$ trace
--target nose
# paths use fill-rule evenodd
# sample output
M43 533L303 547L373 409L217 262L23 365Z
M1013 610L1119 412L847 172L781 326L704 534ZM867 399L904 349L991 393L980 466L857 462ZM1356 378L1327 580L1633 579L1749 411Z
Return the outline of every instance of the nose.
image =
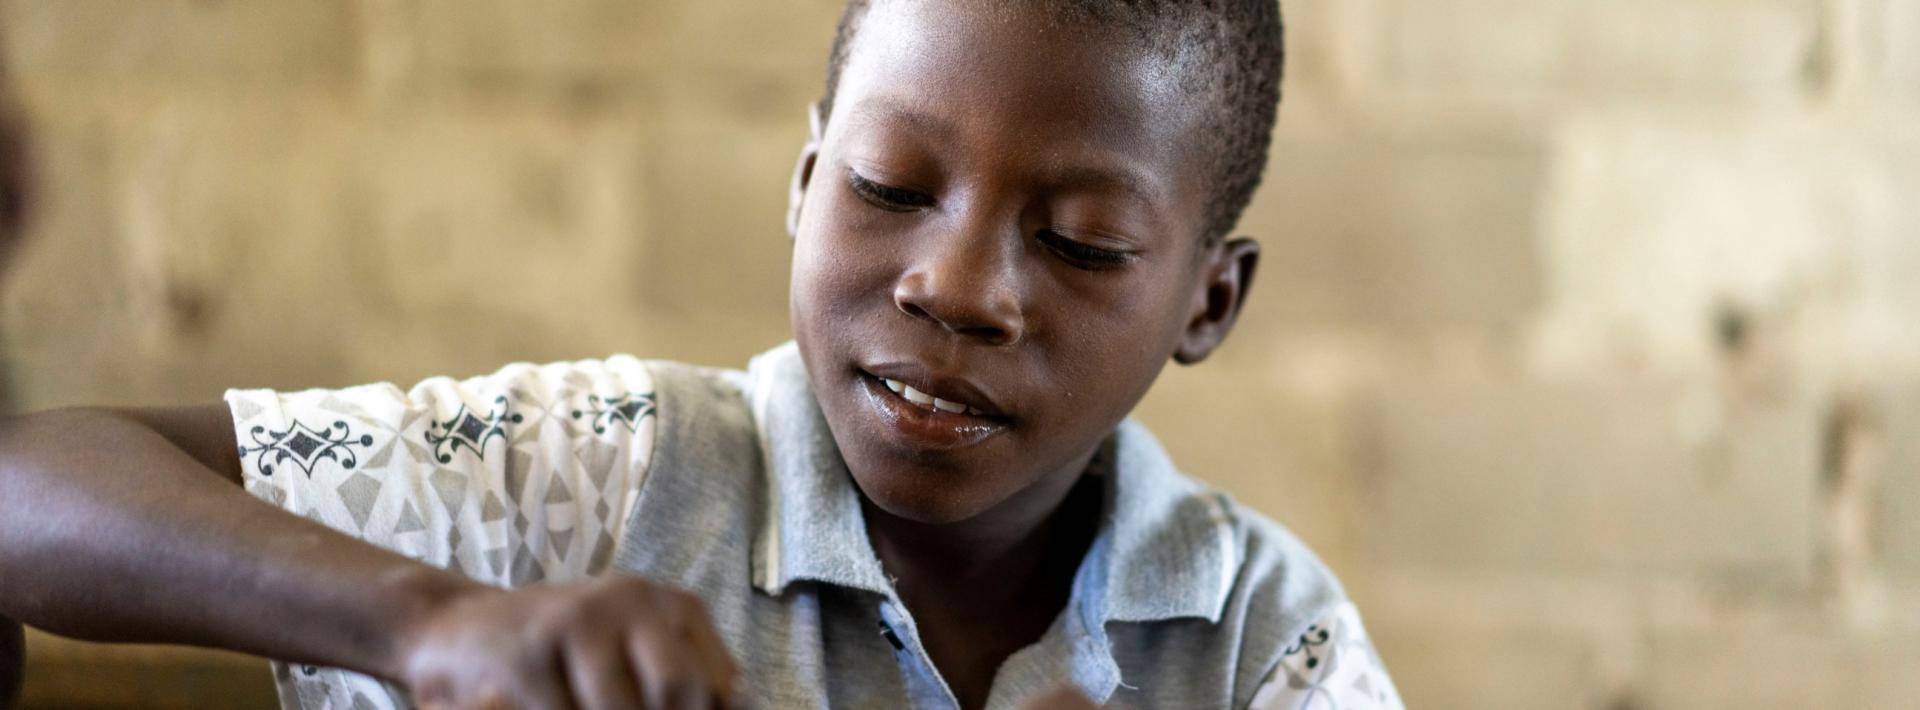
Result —
M1014 345L1024 339L1026 327L1017 280L1017 267L1012 249L1016 242L996 233L980 231L969 234L952 235L923 257L915 259L895 284L893 298L899 310L912 317L941 327L951 333L994 346Z

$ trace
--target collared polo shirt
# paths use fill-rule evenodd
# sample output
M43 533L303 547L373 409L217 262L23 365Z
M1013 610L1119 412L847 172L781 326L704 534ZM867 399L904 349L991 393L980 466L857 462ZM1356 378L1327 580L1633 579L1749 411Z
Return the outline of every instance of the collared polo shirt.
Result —
M698 593L742 671L745 690L759 708L958 708L958 704L925 650L920 630L885 573L866 535L857 491L810 389L797 348L790 342L755 359L745 371L705 369L626 356L542 365L518 364L472 379L431 378L405 392L389 384L298 392L229 390L248 492L275 505L381 547L498 587L567 582L601 574L636 574ZM1007 708L1065 681L1097 701L1142 708L1400 707L1399 697L1337 580L1299 541L1280 526L1180 474L1146 428L1129 419L1116 429L1089 474L1107 477L1102 522L1074 577L1069 602L1040 640L1008 657L996 674L986 707ZM400 708L409 705L403 688L349 671L274 663L282 704L289 708Z

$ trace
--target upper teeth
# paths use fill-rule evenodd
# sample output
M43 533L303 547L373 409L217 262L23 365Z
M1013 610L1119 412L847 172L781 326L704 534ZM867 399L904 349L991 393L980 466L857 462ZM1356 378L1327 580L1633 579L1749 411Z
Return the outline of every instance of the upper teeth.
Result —
M952 413L964 413L974 415L983 414L978 410L960 403L934 397L930 395L896 380L881 378L887 388L913 403L922 406L930 406L940 411Z

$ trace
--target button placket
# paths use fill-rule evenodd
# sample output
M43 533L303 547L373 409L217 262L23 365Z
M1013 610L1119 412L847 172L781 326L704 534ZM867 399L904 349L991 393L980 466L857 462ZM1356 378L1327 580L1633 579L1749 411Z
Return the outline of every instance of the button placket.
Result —
M940 675L918 637L917 628L898 601L890 599L879 606L879 634L894 647L896 657L908 679L916 707L931 708L958 708L957 698Z

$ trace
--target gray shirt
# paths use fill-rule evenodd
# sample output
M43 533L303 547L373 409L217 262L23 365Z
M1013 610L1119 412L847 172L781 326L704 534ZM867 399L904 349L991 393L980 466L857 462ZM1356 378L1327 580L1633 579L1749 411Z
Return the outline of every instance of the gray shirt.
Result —
M704 598L759 707L952 708L957 706L867 539L855 488L810 391L797 349L790 343L754 359L746 371L712 370L626 357L537 366L520 364L465 382L435 377L404 393L391 385L300 392L230 391L248 489L254 495L375 544L501 587L567 581L598 574L636 574L686 587ZM1069 604L1039 641L1007 658L994 679L988 708L1007 708L1064 680L1096 700L1134 707L1223 708L1400 707L1397 694L1335 577L1294 537L1276 524L1179 474L1146 429L1128 419L1099 456L1107 497L1101 528L1076 573ZM283 706L307 708L405 707L404 691L356 673L275 663Z

